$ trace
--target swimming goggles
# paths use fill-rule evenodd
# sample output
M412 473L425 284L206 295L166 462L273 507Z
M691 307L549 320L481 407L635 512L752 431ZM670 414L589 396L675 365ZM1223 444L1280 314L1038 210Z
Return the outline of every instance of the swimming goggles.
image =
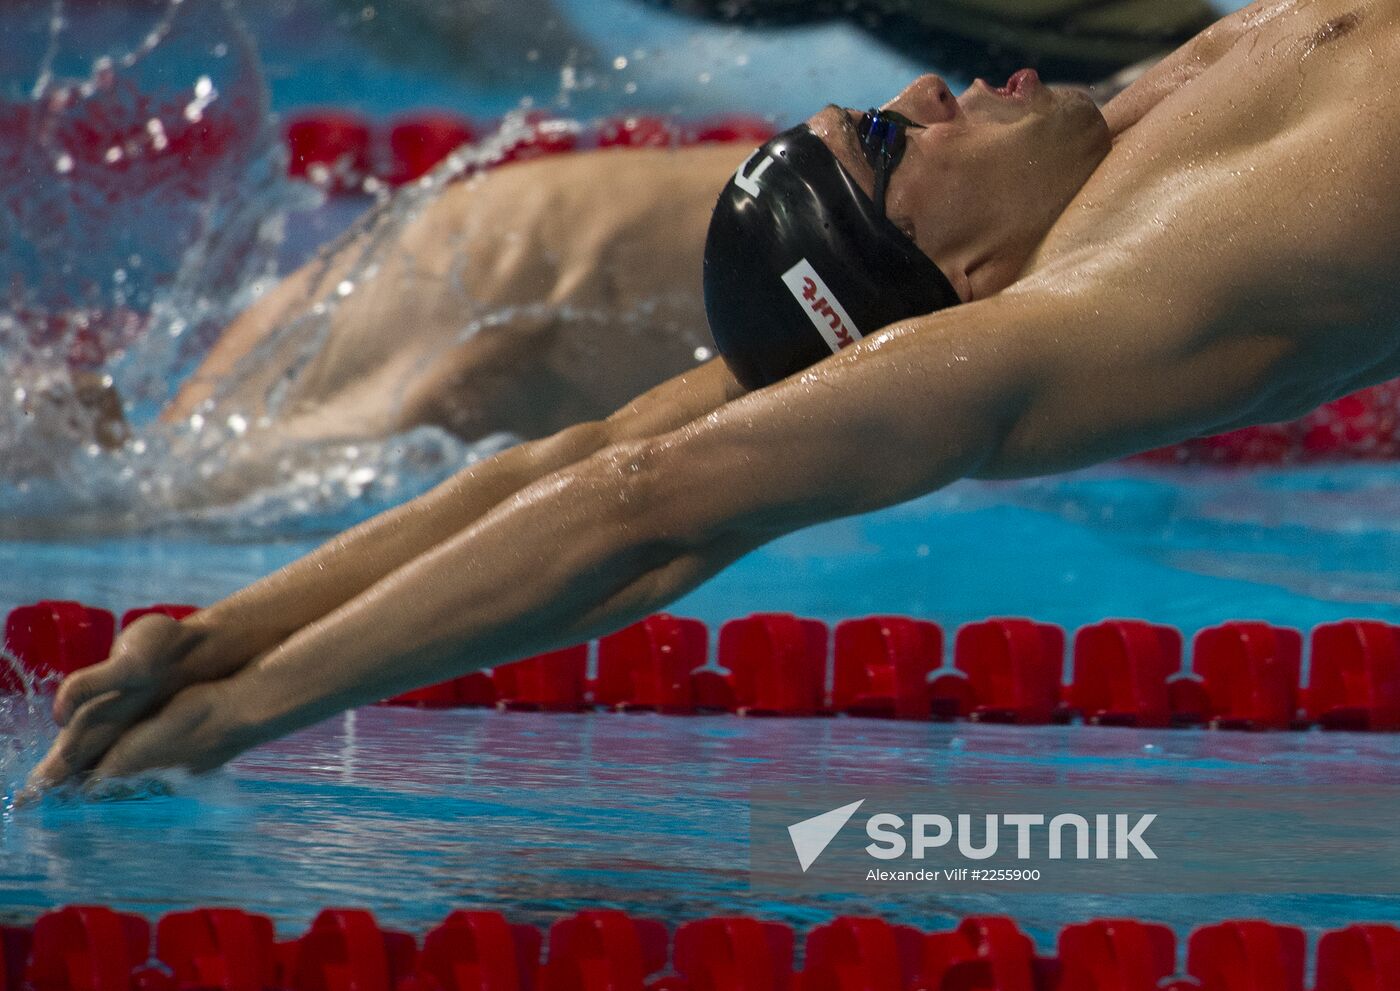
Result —
M906 147L906 131L910 128L923 129L924 125L919 125L896 111L871 108L863 116L857 128L862 151L875 176L874 205L880 216L885 216L885 195L889 179L902 157Z

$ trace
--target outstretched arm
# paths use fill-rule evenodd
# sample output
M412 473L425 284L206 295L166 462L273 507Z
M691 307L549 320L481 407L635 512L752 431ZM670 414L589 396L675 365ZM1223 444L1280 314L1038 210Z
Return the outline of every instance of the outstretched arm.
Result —
M88 769L127 728L187 687L232 675L255 657L369 589L385 577L474 523L500 502L536 481L612 446L666 433L719 407L744 391L721 361L714 360L649 391L607 419L573 426L549 438L528 442L463 471L425 495L345 532L310 554L178 624L160 615L144 618L122 634L108 660L65 679L55 701L55 717L64 728L47 756L35 770L34 781L59 781Z
M398 569L224 681L194 687L120 740L97 769L108 776L168 764L211 767L250 746L386 695L602 633L659 608L752 548L801 526L896 503L968 475L1024 475L1069 468L1181 437L1243 413L1269 352L1233 353L1231 342L1172 331L1098 293L1091 307L1070 296L1026 292L1001 296L889 329L802 375L733 402L680 428L645 441L617 443L528 485L471 525Z
M210 650L226 655L232 650L248 659L362 592L389 573L465 528L506 498L543 477L574 464L611 445L635 441L670 431L716 408L743 392L722 361L714 360L653 389L605 420L578 424L548 438L524 443L460 472L421 497L356 526L302 558L195 615L186 623L199 633L211 634ZM69 710L80 697L81 680L66 684L59 701Z

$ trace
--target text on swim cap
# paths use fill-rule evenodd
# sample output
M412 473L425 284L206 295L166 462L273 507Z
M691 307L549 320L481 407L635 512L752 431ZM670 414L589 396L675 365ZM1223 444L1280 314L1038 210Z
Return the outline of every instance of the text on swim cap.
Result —
M782 275L782 280L794 297L803 308L809 319L834 353L854 343L863 336L840 303L804 257Z
M766 156L753 171L752 174L746 175L745 171L750 163L760 153L761 149L754 152L740 165L734 176L734 181L737 186L753 197L757 197L761 194L758 181L774 160L771 156Z

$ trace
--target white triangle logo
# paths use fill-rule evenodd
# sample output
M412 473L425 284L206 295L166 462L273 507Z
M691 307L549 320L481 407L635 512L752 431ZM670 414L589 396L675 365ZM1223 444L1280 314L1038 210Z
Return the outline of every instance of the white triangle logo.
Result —
M802 870L804 874L823 852L863 803L863 799L788 826L788 831Z

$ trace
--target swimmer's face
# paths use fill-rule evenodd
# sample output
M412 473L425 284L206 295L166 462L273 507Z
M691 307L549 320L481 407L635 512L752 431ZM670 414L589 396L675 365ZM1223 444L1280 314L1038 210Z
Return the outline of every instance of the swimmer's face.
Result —
M1111 140L1105 119L1086 93L1042 85L1033 71L1023 70L1000 89L978 79L956 100L942 79L932 74L920 77L885 106L926 127L907 130L905 153L890 177L886 197L887 216L910 235L925 253L948 272L965 299L986 294L986 286L971 286L978 266L1001 266L989 281L1012 282L1035 247L1108 152ZM869 194L874 188L874 173L861 153L855 130L863 111L829 106L807 122Z

